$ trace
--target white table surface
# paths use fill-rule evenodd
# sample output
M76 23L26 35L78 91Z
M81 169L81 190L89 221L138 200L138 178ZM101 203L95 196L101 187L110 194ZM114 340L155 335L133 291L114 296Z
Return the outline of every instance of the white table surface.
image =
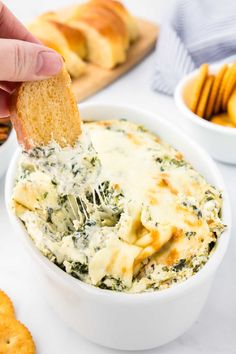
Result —
M4 204L4 177L0 181L0 287L8 293L14 302L18 319L25 323L31 331L36 342L38 354L109 354L121 353L118 351L108 349L91 344L65 325L52 310L43 298L42 293L32 266L32 262L14 233L8 220ZM148 354L232 354L236 354L236 279L235 275L236 261L236 244L235 235L236 229L234 224L229 250L219 270L206 305L199 319L188 332L173 342L160 348L149 351ZM154 55L150 55L143 63L112 85L87 101L88 102L109 102L129 104L147 109L168 119L177 126L179 114L172 98L152 92L150 88L150 79L152 74L154 59ZM6 3L22 21L29 21L36 15L43 11L52 9L60 5L66 5L71 1L61 0L43 0L39 1L25 0L7 0ZM159 0L127 0L126 3L135 14L158 22L166 6L174 0L163 1ZM233 215L236 213L236 167L218 163L219 168L223 175L230 193Z

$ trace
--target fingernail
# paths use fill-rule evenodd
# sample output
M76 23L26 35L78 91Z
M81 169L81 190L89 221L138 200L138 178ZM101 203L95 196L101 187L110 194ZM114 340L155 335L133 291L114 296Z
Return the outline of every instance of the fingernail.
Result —
M36 71L36 75L44 77L51 76L55 75L61 70L63 62L61 56L55 52L53 51L43 51L38 54L37 60Z

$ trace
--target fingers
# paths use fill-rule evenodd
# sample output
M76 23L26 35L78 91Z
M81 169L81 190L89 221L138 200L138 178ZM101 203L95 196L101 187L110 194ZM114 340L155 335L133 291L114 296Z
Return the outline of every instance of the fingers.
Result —
M10 95L6 92L2 90L0 90L0 121L1 123L1 118L8 117L10 115L9 106Z
M0 0L0 38L15 39L32 42L35 43L40 43L20 22L3 3Z
M57 74L61 70L63 62L61 56L54 51L41 45L17 40L0 39L0 81L11 81L16 82L23 81L40 80Z

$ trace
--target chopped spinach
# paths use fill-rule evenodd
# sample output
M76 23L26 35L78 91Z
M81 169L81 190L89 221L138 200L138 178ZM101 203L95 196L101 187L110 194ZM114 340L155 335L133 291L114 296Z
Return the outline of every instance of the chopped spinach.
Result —
M197 212L197 216L199 220L200 219L202 218L202 213L199 209Z
M43 197L43 199L46 199L48 195L48 192L44 192Z
M208 249L209 253L212 251L215 246L216 242L217 241L211 241L208 245Z
M52 221L53 208L49 207L48 206L46 210L47 212L47 217L46 221L50 223L54 223Z
M144 133L149 131L144 127L145 126L140 125L137 127L137 131L144 132Z
M90 162L93 167L95 167L98 160L98 158L94 156L94 157L91 158Z
M173 270L177 272L181 270L185 267L186 263L186 259L180 259L179 263L177 263L177 264L173 266Z
M88 274L88 265L84 263L76 262L75 261L72 265L71 270L72 268L72 271L77 273L84 274Z
M68 196L66 195L60 195L58 198L58 204L61 205L66 204L64 203L68 200Z
M56 186L57 186L57 182L53 179L52 178L51 183Z
M112 277L106 276L104 276L100 282L101 283L97 286L101 289L117 291L122 291L126 288L125 287L121 280Z
M194 236L196 236L196 232L192 231L189 231L185 233L185 236L189 239Z

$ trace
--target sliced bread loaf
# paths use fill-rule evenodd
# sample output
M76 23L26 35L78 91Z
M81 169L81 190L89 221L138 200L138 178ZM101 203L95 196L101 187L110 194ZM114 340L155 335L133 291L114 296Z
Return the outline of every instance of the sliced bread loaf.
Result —
M121 19L124 23L127 29L129 37L129 40L131 43L136 40L139 36L139 29L137 23L135 19L129 12L125 6L120 2L115 0L91 0L92 3L99 4L99 5L109 9L116 13Z
M87 60L103 68L110 69L123 62L126 60L127 53L126 53L129 43L128 33L124 23L116 13L109 9L94 3L87 3L87 4L75 7L71 16L67 21L70 25L81 30L84 34L86 38L88 51Z
M29 30L45 45L55 50L64 57L66 67L69 72L72 76L76 78L80 76L85 72L86 66L78 54L78 52L85 54L85 47L86 49L85 39L82 33L78 29L68 28L69 26L63 24L57 23L57 21L49 18L45 15L41 16L28 26ZM68 43L67 37L72 37L71 32L73 32L73 38ZM77 43L76 51L75 53L75 48L74 41ZM73 49L70 47L73 46Z

